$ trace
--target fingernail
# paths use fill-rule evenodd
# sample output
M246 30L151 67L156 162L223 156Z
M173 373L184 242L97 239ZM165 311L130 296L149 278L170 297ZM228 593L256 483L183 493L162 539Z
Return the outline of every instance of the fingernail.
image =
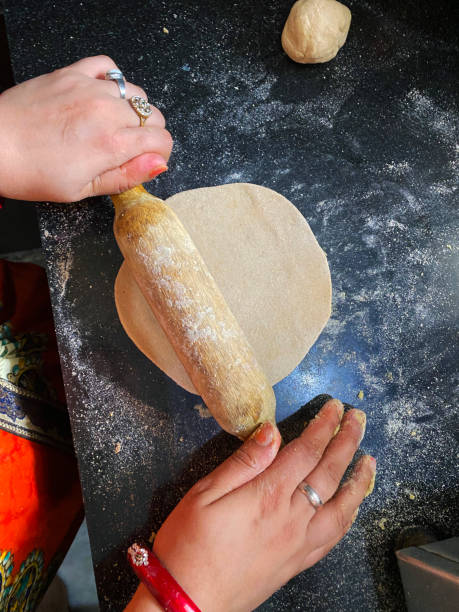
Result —
M314 420L317 420L322 417L325 411L330 408L330 404L334 406L341 422L344 412L344 406L340 400L334 398L327 401L322 407L316 415L315 414ZM338 428L339 430L339 425Z
M274 436L274 430L273 426L270 422L266 422L258 426L258 427L251 435L249 439L253 439L257 444L264 447L268 446L272 443Z
M356 409L352 411L352 415L353 419L358 423L361 429L361 435L359 439L359 444L360 444L364 436L366 428L366 415L363 411Z
M162 166L157 166L150 170L148 175L151 180L160 174L168 170L168 167L165 165L160 165Z

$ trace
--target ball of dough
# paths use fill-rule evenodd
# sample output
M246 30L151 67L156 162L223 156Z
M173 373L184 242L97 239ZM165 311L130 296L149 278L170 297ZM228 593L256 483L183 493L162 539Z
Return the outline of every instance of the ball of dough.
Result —
M351 19L351 12L347 7L335 0L298 0L293 6L284 27L281 40L284 50L290 58L299 63L325 63L335 57L339 49L343 46L349 30Z

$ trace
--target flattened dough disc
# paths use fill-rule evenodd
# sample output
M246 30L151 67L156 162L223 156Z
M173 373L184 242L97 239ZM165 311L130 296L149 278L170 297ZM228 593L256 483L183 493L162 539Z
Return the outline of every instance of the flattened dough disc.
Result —
M272 190L251 184L236 183L220 186L196 189L178 193L167 200L187 229L253 348L260 363L272 385L286 377L302 360L319 335L330 315L331 301L331 281L326 257L301 213L285 198ZM192 393L197 392L124 262L115 281L115 300L120 320L127 334L142 352L177 383Z

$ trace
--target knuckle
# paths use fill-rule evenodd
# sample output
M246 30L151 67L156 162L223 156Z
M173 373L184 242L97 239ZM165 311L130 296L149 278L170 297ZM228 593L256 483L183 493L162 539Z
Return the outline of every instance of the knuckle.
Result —
M91 182L89 193L89 197L95 196L101 194L102 188L102 183L101 178L100 176L96 176Z
M74 75L75 71L74 70L74 64L64 66L56 69L51 72L50 72L48 76L53 76L58 77L62 79L66 76L70 76Z
M212 487L212 478L209 476L203 478L194 484L192 488L188 492L186 496L192 498L198 498L207 493Z
M334 461L327 461L324 466L324 469L327 477L337 486L341 480L342 475L342 471L339 465Z
M279 508L282 505L283 493L282 489L269 479L261 478L256 481L257 493L259 501L259 508L260 518L262 519L267 516L272 516Z
M122 136L119 132L112 132L106 129L102 135L103 141L111 150L117 151L123 148L124 144L124 140Z
M121 163L121 161L126 159L127 155L127 144L125 139L121 133L106 131L101 137L101 143L103 150L111 154L112 154L113 158L117 163Z
M76 85L79 79L79 75L77 74L68 67L59 69L54 72L54 74L59 80L59 85L63 90L68 89L73 89Z
M94 60L102 61L108 63L115 64L115 63L111 57L106 54L100 54L95 56L94 56L90 59L96 59Z
M88 113L95 115L99 115L103 116L107 108L107 104L108 98L99 96L93 96L88 98L86 102L87 108Z
M251 471L256 469L258 465L257 459L252 455L242 446L241 448L237 449L235 453L232 456L233 461L247 469Z
M76 64L69 64L71 65L66 65L55 69L49 72L48 75L62 75L67 74L72 72L75 65Z
M130 187L129 177L125 166L120 166L119 171L117 174L116 189L116 193L121 193L129 189Z
M286 465L291 465L296 463L298 459L298 446L297 441L292 442L285 447L282 451L282 455L285 460Z
M167 159L170 155L173 145L173 141L171 136L169 132L163 128L153 127L150 129L152 130L148 136L148 143L146 143L150 151L159 153Z
M319 437L303 434L300 439L302 448L304 453L308 456L312 457L316 460L320 459L323 453L323 444Z
M92 135L92 147L107 159L112 167L121 166L126 160L126 144L121 133L113 132L109 127L105 127L94 131Z

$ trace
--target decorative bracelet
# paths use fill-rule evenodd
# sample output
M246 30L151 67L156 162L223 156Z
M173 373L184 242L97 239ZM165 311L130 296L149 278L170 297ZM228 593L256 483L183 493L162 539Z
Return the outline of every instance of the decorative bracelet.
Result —
M166 612L201 612L200 610L161 563L157 556L150 550L135 543L128 548L128 560L133 570L142 583L146 586L151 593Z

